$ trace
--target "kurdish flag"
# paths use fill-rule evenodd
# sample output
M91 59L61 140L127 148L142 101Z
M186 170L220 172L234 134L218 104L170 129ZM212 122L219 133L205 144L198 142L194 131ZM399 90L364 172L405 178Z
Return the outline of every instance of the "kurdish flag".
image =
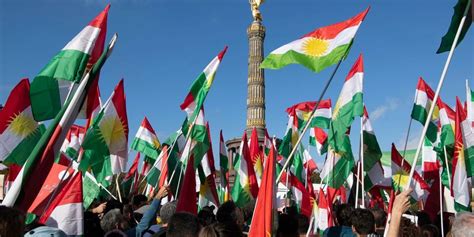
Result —
M391 159L392 173L393 174L392 178L392 182L394 190L403 190L403 189L408 181L411 168L410 164L405 160L402 167L402 162L403 158L397 150L394 144L392 143ZM429 186L421 176L415 171L410 185L413 189L413 192L410 193L413 202L416 201L421 200L425 201L429 194L428 189L429 191Z
M419 122L424 125L428 115L429 110L433 102L434 97L435 93L425 81L420 76L417 86L415 97L414 106L411 113L411 118ZM429 124L428 129L426 133L426 137L432 142L436 142L436 139L438 128L435 122L439 117L439 108L436 106L432 116L431 122Z
M209 148L204 156L201 160L200 166L198 168L198 174L200 183L199 188L200 186L199 193L199 208L209 205L210 202L216 206L220 205L215 179L216 170L215 169L211 138L210 133L209 125L210 124L206 123L207 132L209 141Z
M45 127L34 120L31 108L30 97L29 98L30 85L28 79L24 78L12 90L7 100L4 108L0 110L0 161L9 164L15 163L21 166L25 163L26 159L37 143L45 130Z
M437 51L437 54L449 51L454 41L455 36L461 22L461 20L464 16L464 12L467 11L466 19L460 33L458 41L456 47L462 41L468 30L473 21L472 14L473 16L472 4L472 0L458 0L457 4L454 7L454 12L448 31L442 38L441 44Z
M124 86L122 78L114 90L109 101L102 109L87 132L82 145L85 152L79 167L82 171L86 171L90 166L99 183L109 186L109 178L114 174L118 174L125 171L128 157L128 122L126 110Z
M358 29L369 10L368 8L351 19L328 26L320 28L303 36L303 37L288 44L284 45L273 51L265 58L261 65L262 68L275 69L279 69L290 64L300 64L315 72L319 72L345 58L348 53Z
M256 177L255 172L253 168L252 162L250 159L250 154L248 146L247 136L246 132L244 132L240 146L240 151L234 159L237 159L236 170L236 175L234 185L232 191L232 199L238 207L243 207L250 201L256 198L258 194L258 186Z
M344 135L342 142L342 144L338 144L339 146L344 147L345 152L341 150L337 152L329 145L328 153L321 175L322 182L326 184L335 189L339 188L343 185L347 178L350 174L354 166L354 160L351 148L350 140L348 135Z
M250 144L249 150L250 148L250 155L252 163L253 168L254 168L257 179L258 185L260 185L261 179L263 172L263 152L261 151L258 139L257 131L255 127L252 129L251 138L249 142Z
M259 190L254 213L252 219L248 236L252 237L271 236L276 230L274 218L276 215L276 186L275 182L276 176L276 158L277 154L273 146L270 150L269 155L265 161L265 169L262 178L261 185Z
M149 172L147 173L146 177L147 183L153 186L154 187L160 187L164 185L167 176L168 166L167 161L168 163L168 145L164 146L160 153L158 157L155 161Z
M349 129L355 117L356 116L363 116L363 76L364 78L363 60L362 55L360 55L349 72L346 78L333 112L332 117L332 121L329 133L329 145L336 151L348 152L348 147L350 150L350 145L344 144L347 130Z
M311 113L315 109L317 102L315 101L307 101L309 102L304 102L296 104L286 109L289 116L293 116L295 118L293 121L294 125L300 133L304 126L306 122L309 121ZM331 108L331 99L326 99L328 100L323 100L319 102L318 108L316 109L311 122L311 126L316 127L325 128L329 128L329 124L331 120L332 113Z
M317 152L320 156L327 152L328 145L327 141L327 137L328 137L325 131L322 129L318 127L313 127L311 128L310 129L310 133L309 144L316 147Z
M132 143L131 148L136 151L140 152L151 158L155 160L160 152L161 145L155 132L148 120L146 116L142 122Z
M63 105L70 90L74 83L78 83L82 78L86 69L91 67L98 59L103 51L106 33L108 11L111 5L107 5L105 9L94 19L59 52L41 71L35 78L32 83L30 93L32 104L33 115L37 121L42 121L54 118Z
M466 141L466 136L464 127L468 128L470 132L470 124L468 120L467 121L467 116L461 103L457 97L456 99L456 114L455 137L455 147L453 163L453 167L451 188L451 192L455 202L454 205L456 211L470 211L470 196L469 187L467 179L468 175L466 171L466 160L465 151L469 149L469 145Z
M81 145L83 141L85 134L86 130L84 127L77 125L72 125L68 132L61 148L61 153L66 155L69 159L75 159L78 157Z
M125 196L130 196L136 191L135 187L137 184L133 185L135 178L138 174L138 166L140 157L140 153L137 153L135 158L128 172L124 178L123 179L121 184L122 188L122 192L124 192Z
M57 228L65 232L69 236L80 236L84 234L84 220L83 195L82 177L81 172L76 172L73 177L69 180L64 188L59 191L59 192L53 200L48 208L43 214L39 220L39 222L48 226Z
M455 119L455 115L456 113L446 104L440 99L438 97L437 104L437 105L439 109L439 117L441 129L440 144L446 146L448 146L454 144L454 133Z
M391 183L391 180L385 179L381 161L382 153L370 121L368 113L364 105L364 114L362 118L363 145L364 165L363 163L365 177L364 182L366 191L368 191L374 187L390 187Z
M220 148L219 152L220 166L220 186L218 190L219 198L219 203L223 203L229 200L229 191L230 189L228 179L229 160L228 158L226 148L224 141L222 130L220 132Z
M183 110L187 113L188 121L189 123L193 123L194 119L197 117L200 110L209 91L214 79L217 70L227 50L227 45L206 67L204 70L193 83L191 87L189 92L184 101L180 106L181 110Z

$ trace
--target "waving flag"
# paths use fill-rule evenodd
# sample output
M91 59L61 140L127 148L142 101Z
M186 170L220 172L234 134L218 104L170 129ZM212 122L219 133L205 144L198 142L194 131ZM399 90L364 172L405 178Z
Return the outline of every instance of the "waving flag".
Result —
M219 152L220 166L220 186L218 191L219 195L219 198L220 204L229 200L229 192L230 188L228 180L229 159L228 158L226 148L224 141L222 130L220 132L220 148Z
M423 126L427 119L428 113L433 101L435 93L424 80L420 76L416 90L414 106L412 110L411 115L412 119L419 121ZM435 122L439 117L439 108L436 106L432 116L432 120L429 124L428 129L426 133L426 137L432 142L436 142L437 130L438 130L437 126Z
M318 127L314 127L310 128L310 137L309 144L316 147L317 152L320 156L326 153L327 151L328 146L327 139L328 136L324 130Z
M78 83L82 78L86 68L90 68L99 58L102 53L104 46L107 28L107 18L110 5L107 5L105 9L94 19L59 52L41 71L32 82L30 94L31 98L33 115L37 121L42 121L54 118L63 105L70 90L74 83Z
M109 103L105 105L87 132L83 142L84 155L79 167L82 171L86 171L90 166L99 183L109 185L111 176L125 171L128 158L128 122L126 108L124 87L122 79L115 88L111 96Z
M216 72L227 50L227 45L206 67L204 70L193 83L189 92L184 101L180 106L181 110L184 110L187 114L189 124L192 123L198 114L201 108L213 82Z
M207 123L206 125L209 142L209 148L207 152L202 159L199 167L198 168L198 174L200 183L199 196L199 207L201 208L210 204L211 203L218 207L220 205L215 179L216 172L214 163L214 159L212 147L211 137L210 133L209 124Z
M140 153L137 153L135 158L128 172L124 178L123 178L121 186L122 186L122 191L124 192L125 196L131 196L136 191L134 188L134 181L136 176L138 176L138 166L140 157Z
M305 35L301 38L283 46L271 52L264 60L261 65L262 68L275 69L279 69L290 64L300 64L315 72L319 72L345 58L351 46L358 29L369 10L369 8L352 18L345 21L317 29Z
M249 142L250 144L249 151L250 149L250 155L252 163L256 176L258 184L259 185L260 185L261 179L263 172L263 152L261 151L258 139L257 131L255 127L252 129L251 138Z
M76 236L84 234L84 221L83 196L82 177L81 172L77 172L69 181L64 188L60 190L60 191L51 203L49 207L41 217L38 222L49 226L57 228L65 232L69 236Z
M13 164L23 165L38 141L45 130L45 127L34 120L31 108L30 97L29 98L30 85L28 79L22 79L13 89L10 94L3 109L0 110L0 160L7 164Z
M309 118L317 103L316 101L310 101L308 102L304 102L296 104L291 107L287 108L286 111L290 117L291 115L295 118L293 121L294 125L300 133L303 128L306 122L309 121ZM311 124L314 127L325 128L329 128L329 124L331 120L332 113L331 108L331 101L332 100L329 99L320 101L318 107L315 112L312 119Z
M66 138L61 148L61 153L65 155L70 159L75 159L78 157L81 145L83 141L85 134L86 131L84 127L77 125L72 125L68 132L66 136Z
M251 160L250 159L250 154L248 146L247 136L246 132L244 132L240 146L240 151L235 158L237 160L236 171L236 175L234 185L232 191L232 199L238 207L243 207L250 201L256 198L258 194L258 186L256 177Z
M460 33L458 41L456 47L462 41L472 23L473 19L472 1L470 0L458 0L457 4L454 7L454 13L447 33L443 36L439 47L437 51L438 54L449 51L454 41L455 36L458 29L465 10L471 6L471 10L467 9L468 12L463 26Z
M131 148L136 151L140 152L149 157L154 161L158 156L161 145L155 132L148 120L146 116L142 122L132 143Z
M456 98L455 141L455 147L453 163L453 167L451 188L451 192L454 198L455 203L454 204L456 211L470 211L470 195L468 181L467 182L468 176L466 170L466 151L471 147L467 140L472 133L470 123L460 101ZM469 134L465 134L467 130Z

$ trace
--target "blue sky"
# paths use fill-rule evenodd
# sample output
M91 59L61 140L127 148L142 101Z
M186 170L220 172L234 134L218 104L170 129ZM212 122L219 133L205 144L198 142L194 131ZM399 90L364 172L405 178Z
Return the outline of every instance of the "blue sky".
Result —
M246 28L251 22L250 8L246 0L143 0L117 0L111 2L108 25L108 40L115 31L119 34L119 40L110 59L102 70L100 85L103 100L107 98L120 78L125 78L130 135L132 140L143 117L147 116L162 140L179 127L185 115L179 108L192 82L214 56L227 44L229 49L220 67L205 104L207 119L210 123L215 150L217 154L218 133L222 128L226 139L240 136L245 127L247 84L247 61L248 47ZM260 7L266 29L265 54L280 46L298 38L314 29L348 19L371 5L370 11L360 29L348 59L342 64L326 95L335 103L347 72L361 52L364 56L365 71L364 86L364 98L376 133L383 150L388 150L394 141L400 148L406 134L417 80L420 75L435 89L448 54L434 54L449 25L455 0L443 1L399 0L359 1L269 0ZM1 0L0 5L0 103L4 103L12 87L23 77L33 78L61 48L107 5L107 1L79 0L66 1L54 0L23 1ZM295 103L317 99L325 82L332 71L332 67L316 74L298 65L292 65L280 70L266 70L266 122L270 135L282 136L286 127L287 117L284 110ZM454 105L456 95L465 100L465 80L473 78L473 28L455 52L441 96L448 104ZM422 126L415 121L409 143L414 147ZM353 128L353 148L357 154L359 120L355 120ZM317 156L317 162L321 163L321 158Z

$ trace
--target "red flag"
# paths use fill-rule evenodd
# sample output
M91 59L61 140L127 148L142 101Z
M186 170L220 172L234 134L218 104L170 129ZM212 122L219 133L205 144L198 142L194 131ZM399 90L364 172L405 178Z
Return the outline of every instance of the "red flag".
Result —
M275 173L276 155L273 145L268 156L265 162L265 167L258 195L254 213L251 224L248 236L253 237L272 236L273 230L274 230L273 225L274 221L273 219L275 212L275 200L276 194L275 190L276 186L275 184L276 176L275 178L276 171Z
M187 163L186 169L182 186L181 186L179 194L178 203L177 202L176 212L188 212L197 215L197 210L196 187L196 175L194 167L194 156L195 155L191 154Z

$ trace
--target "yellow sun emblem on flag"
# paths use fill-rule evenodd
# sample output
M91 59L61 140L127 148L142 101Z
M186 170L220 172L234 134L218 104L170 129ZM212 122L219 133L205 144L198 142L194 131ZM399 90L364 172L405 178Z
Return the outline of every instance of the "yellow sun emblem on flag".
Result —
M319 57L326 53L329 47L329 44L327 40L309 37L308 39L303 42L302 48L305 54L309 55L313 57Z
M404 187L405 187L408 182L409 176L408 172L407 172L404 170L398 170L393 176L393 180L396 187L400 187L398 188L400 189Z
M161 145L157 137L153 137L153 141L152 139L153 143L153 146L158 149L159 147L160 149Z
M457 141L455 145L455 156L457 157L458 161L459 162L464 160L464 146L462 142L458 141Z
M13 115L11 118L9 125L10 130L16 135L22 137L26 137L33 133L37 127L37 123L33 118L32 116L29 116L24 113L18 113L20 114Z
M126 138L125 134L125 130L120 118L115 117L111 116L113 117L106 117L102 122L101 120L100 130L103 138L106 144L108 144L110 148L117 148L121 145L124 144Z

